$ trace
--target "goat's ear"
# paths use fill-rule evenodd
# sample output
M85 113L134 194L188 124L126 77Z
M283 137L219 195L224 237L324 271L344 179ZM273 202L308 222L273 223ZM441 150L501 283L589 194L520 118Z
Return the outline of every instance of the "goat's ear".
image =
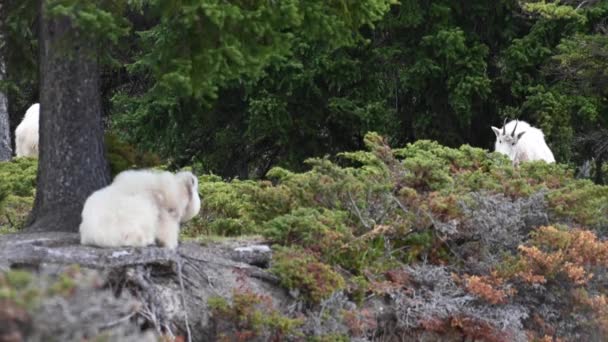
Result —
M198 192L198 181L196 177L192 173L188 173L186 178L185 180L186 188L191 199L193 192Z
M500 135L500 129L496 127L492 126L491 127L497 137L501 136Z
M198 181L196 177L192 172L188 171L182 171L178 173L177 174L177 175L184 183L187 187L193 187L198 184L197 183Z
M526 132L527 131L523 131L517 134L517 140L521 139L521 138Z

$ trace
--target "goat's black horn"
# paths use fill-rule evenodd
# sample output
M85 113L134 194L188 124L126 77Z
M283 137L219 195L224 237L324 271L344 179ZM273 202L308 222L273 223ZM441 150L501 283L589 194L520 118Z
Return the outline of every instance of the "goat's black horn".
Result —
M506 135L506 128L507 118L505 118L503 124L503 135Z
M518 124L518 120L516 120L516 123L514 128L511 134L512 138L513 137L515 136L515 132Z

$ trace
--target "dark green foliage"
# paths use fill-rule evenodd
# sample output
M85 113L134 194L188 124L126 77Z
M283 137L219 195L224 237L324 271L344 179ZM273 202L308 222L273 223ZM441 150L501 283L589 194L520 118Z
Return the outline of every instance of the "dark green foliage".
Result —
M154 14L158 15L159 24L150 30L142 32L145 53L135 66L153 72L158 81L154 88L159 91L171 90L171 95L215 98L219 86L243 76L259 77L268 64L289 54L293 37L298 34L305 34L313 39L323 39L329 46L339 46L351 43L358 37L353 32L360 26L381 18L391 1L371 0L346 4L321 1L305 1L291 0L278 3L268 3L264 1L237 1L222 3L205 0L199 0L177 6L151 1Z
M404 0L395 5L390 0L369 0L345 4L321 1L291 1L276 3L231 1L224 3L204 0L168 5L160 1L105 1L97 7L80 0L51 0L52 12L69 15L84 31L103 45L104 74L102 85L106 113L111 113L110 126L116 135L142 150L153 151L169 161L172 166L197 165L200 169L231 177L262 177L274 165L302 171L305 158L361 149L363 134L375 130L400 145L420 139L432 139L450 147L462 144L490 148L494 137L488 126L499 125L504 117L523 119L542 129L559 162L576 163L598 156L597 151L576 147L575 142L606 124L605 22L608 6L605 2L586 3L575 11L575 4L520 2L512 0L467 2ZM13 129L28 105L37 100L35 0L7 3L7 26L8 86ZM433 166L420 164L421 170Z
M0 51L6 64L6 79L0 81L0 90L6 93L8 98L11 132L15 129L27 109L32 103L37 102L38 94L38 61L37 26L38 2L34 0L26 0L22 1L4 1L0 13L1 26L4 31L2 42L0 42Z
M122 171L129 169L148 168L159 166L161 162L160 158L156 155L151 153L138 151L135 147L121 140L114 134L107 132L105 136L106 157L110 166L112 176L114 176Z
M119 39L127 34L129 30L128 21L120 15L124 12L127 1L123 0L106 0L101 5L81 0L48 0L44 2L50 16L64 17L68 17L81 34L87 35L88 38L96 41L104 45L117 43ZM106 58L111 56L107 53L111 50L104 49L100 51Z
M393 0L370 0L348 3L291 0L278 3L236 1L224 3L200 0L177 6L169 6L154 1L145 13L157 24L140 32L140 55L128 68L138 79L150 74L154 76L144 94L116 93L114 100L113 128L129 141L171 156L176 164L189 164L193 157L206 168L227 175L264 174L277 158L285 159L286 164L296 165L310 153L298 154L296 148L306 144L315 150L318 143L313 140L319 138L318 124L326 119L326 113L320 112L311 116L308 109L317 106L311 102L294 113L293 109L302 105L301 91L308 92L315 77L326 71L316 69L310 72L307 59L316 64L318 59L313 53L317 51L325 56L340 47L363 43L357 29L380 19ZM356 110L364 115L368 110L350 106L344 110ZM284 80L272 79L270 75L285 75ZM263 81L268 83L267 90L258 87ZM317 96L317 100L327 103L324 96ZM333 132L338 132L341 127L334 127Z
M567 80L550 87L551 74L577 70L584 57L586 75L601 75L601 59L596 63L586 56L600 56L602 49L598 39L577 49L567 40L574 34L586 36L592 23L602 17L602 5L573 14L564 6L549 10L534 6L524 8L534 14L545 13L526 22L515 13L520 10L515 1L502 1L496 4L476 3L469 6L447 1L429 3L407 0L392 8L372 31L360 31L370 40L337 50L328 49L329 43L315 42L316 35L294 33L291 42L292 53L288 58L272 59L260 75L244 84L227 81L219 88L217 100L205 101L194 98L182 99L182 95L154 99L154 105L143 98L135 100L123 95L116 97L117 110L113 126L127 139L172 155L179 165L194 159L200 161L204 167L224 175L246 177L263 175L274 164L298 170L306 157L362 148L361 138L366 131L374 130L401 142L428 137L453 146L465 143L489 147L493 137L488 126L502 122L500 116L518 116L542 128L558 159L562 161L579 160L590 152L574 152L572 146L576 136L605 120L601 114L605 105L600 88L586 87L583 94ZM579 81L597 85L601 77L592 80L581 75ZM165 125L166 112L170 114L171 125ZM479 29L479 22L495 24ZM577 56L572 56L569 51L583 51ZM188 92L191 86L175 87ZM418 165L427 169L434 165Z
M582 156L576 155L574 148L575 136L588 134L607 122L605 92L605 76L603 71L604 59L600 57L607 50L597 30L602 30L602 22L608 13L608 5L604 2L599 2L595 5L575 12L572 6L555 3L530 3L523 8L538 16L528 35L516 41L505 53L503 66L507 72L507 78L512 81L512 91L522 101L520 105L506 108L506 113L528 117L542 128L558 160L565 161L586 157L590 158L589 152L583 152Z

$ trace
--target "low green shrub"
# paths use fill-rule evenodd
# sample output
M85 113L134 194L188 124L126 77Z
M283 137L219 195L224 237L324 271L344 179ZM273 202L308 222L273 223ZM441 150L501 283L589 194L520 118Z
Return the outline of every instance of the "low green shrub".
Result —
M10 161L4 162L0 162L0 187L10 194L21 197L34 197L35 193L37 171L38 163L36 158L15 158Z
M327 298L336 291L345 288L345 282L342 276L334 271L330 266L321 262L311 252L296 248L291 248L277 247L274 252L272 265L270 271L279 277L282 285L287 288L293 290L298 290L306 300L311 303L316 304Z
M593 228L598 229L604 232L608 229L608 186L599 186L588 180L574 180L556 189L548 194L547 198L551 207L560 218L574 221L578 224Z
M33 205L35 194L37 170L37 159L31 158L15 158L10 161L0 162L0 233L16 232L22 228Z
M359 286L344 285L343 276L373 282L381 281L386 271L422 261L445 265L462 259L460 252L489 254L478 264L487 267L499 255L511 253L512 241L494 241L499 237L510 235L505 229L534 229L525 222L544 222L548 219L570 222L596 229L605 229L608 218L608 188L586 181L574 180L572 168L558 164L548 164L541 161L523 163L516 168L504 155L465 145L458 148L449 148L432 141L422 140L394 149L389 147L385 139L372 132L365 136L366 151L340 153L335 160L325 157L306 160L311 170L299 173L276 167L268 171L267 180L233 180L227 183L216 176L205 175L200 177L200 190L203 206L197 230L222 235L258 234L270 241L276 249L273 271L281 277L284 286L301 291L311 303L317 303L336 289L345 289L352 298L362 298L367 290ZM502 207L510 208L526 218L511 220ZM484 198L487 205L472 211L463 209ZM480 241L467 241L477 235L475 231L492 232L495 236L482 236ZM492 219L474 218L469 215L494 215L503 215ZM529 232L517 231L510 234L523 237ZM341 276L334 272L333 268L342 270ZM489 245L500 250L485 250ZM305 275L319 273L318 277Z

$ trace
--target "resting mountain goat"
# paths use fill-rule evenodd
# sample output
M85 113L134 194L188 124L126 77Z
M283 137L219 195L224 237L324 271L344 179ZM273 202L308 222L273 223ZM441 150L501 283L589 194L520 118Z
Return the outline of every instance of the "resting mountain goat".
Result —
M38 157L39 126L39 114L40 104L35 103L27 110L21 123L17 127L15 131L16 157Z
M169 172L162 172L150 170L128 170L120 173L115 177L112 185L118 186L124 193L140 193L142 188L154 192L162 203L163 206L180 217L181 224L191 219L199 212L201 203L198 194L198 179L190 172L184 171L173 174ZM167 185L175 181L185 186L178 187L178 191L169 191ZM177 204L185 198L189 199L185 207Z
M495 151L507 155L512 161L514 165L519 165L519 163L526 161L543 160L549 163L554 163L555 159L550 149L545 142L543 133L540 129L530 126L527 122L516 120L506 123L505 119L505 125L500 129L493 126L491 127L496 136Z
M178 246L179 225L195 216L200 211L200 199L198 193L198 182L195 176L190 172L180 172L176 174L147 170L129 170L118 174L110 185L93 193L86 201L82 213L82 221L80 227L81 244L105 247L134 246L141 247L156 244L173 249Z

